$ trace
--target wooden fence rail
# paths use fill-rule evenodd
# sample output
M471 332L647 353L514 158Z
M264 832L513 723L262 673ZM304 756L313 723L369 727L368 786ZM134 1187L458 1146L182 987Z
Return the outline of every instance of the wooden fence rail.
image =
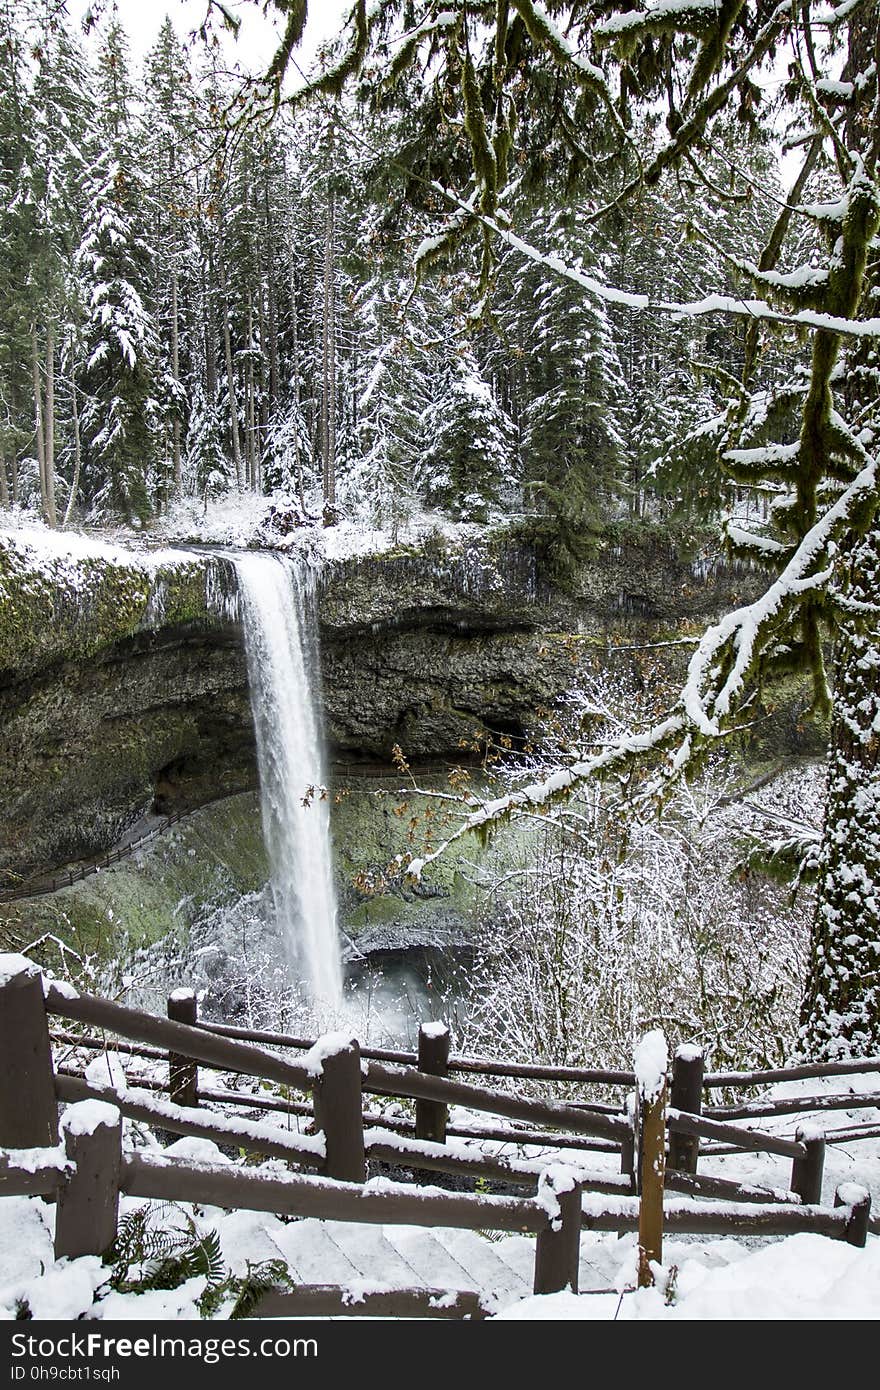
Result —
M705 1076L703 1084L706 1088L747 1088L789 1081L880 1072L880 1056L850 1059L834 1062L798 1064L790 1067L751 1071L734 1071L710 1073Z
M243 1072L304 1090L314 1089L316 1079L305 1065L289 1062L226 1035L231 1032L256 1034L256 1030L226 1029L217 1033L197 1020L185 1024L162 1019L85 995L72 999L50 987L46 1005L52 1012L166 1046L140 1049L150 1058L169 1057L174 1079L173 1094L193 1105L199 1099L198 1063ZM374 1094L417 1099L417 1138L440 1135L450 1103L537 1126L550 1126L567 1131L579 1147L588 1144L595 1151L625 1150L631 1135L631 1120L599 1109L584 1110L579 1104L529 1099L453 1081L442 1075L443 1057L432 1057L433 1073L410 1067L399 1069L371 1060L363 1069L362 1090ZM795 1159L806 1157L802 1143L727 1123L701 1110L702 1060L697 1048L685 1047L676 1052L672 1070L672 1097L690 1107L685 1111L673 1105L668 1112L670 1164L679 1171L696 1171L700 1139L711 1141L715 1152L722 1145L727 1153L745 1150L773 1153ZM230 1103L269 1107L290 1106L291 1113L310 1114L307 1102L232 1099ZM190 991L180 991L169 1000L169 1010L195 1018L195 999ZM526 1142L521 1132L495 1130L492 1135L503 1141ZM456 1137L479 1138L483 1133L458 1127ZM189 1031L172 1035L167 1030L174 1025ZM86 1041L96 1047L106 1046L100 1038ZM541 1135L539 1140L553 1146L551 1135ZM555 1140L556 1146L567 1147L569 1140ZM64 1040L73 1043L76 1035L65 1033ZM632 1170L624 1155L624 1171Z
M800 1097L786 1097L779 1100L748 1102L735 1106L707 1107L704 1113L720 1120L781 1117L802 1113L818 1113L826 1111L868 1109L880 1108L880 1092L863 1093L829 1094Z
M635 1083L635 1073L630 1070L557 1066L527 1063L503 1062L491 1059L453 1055L447 1056L446 1071L489 1075L501 1078L542 1080L633 1087ZM198 1027L230 1038L307 1051L315 1045L315 1039L304 1039L288 1034L200 1020ZM419 1052L371 1048L362 1048L362 1056L368 1059L410 1066L419 1065L422 1054L420 1037Z
M614 1141L517 1128L504 1128L488 1126L447 1125L448 1137L491 1141L522 1146L571 1149L575 1151L618 1154L621 1146ZM197 1101L313 1119L313 1104L282 1099L252 1092L200 1086L197 1092ZM115 1041L111 1044L96 1038L78 1038L73 1034L53 1031L52 1039L104 1053L109 1050L168 1062L169 1055L160 1050L134 1047ZM380 1125L389 1130L415 1134L416 1127L413 1121L364 1110L364 1122L368 1125ZM169 1092L170 1083L139 1075L135 1083L141 1089ZM59 1074L76 1076L80 1074L62 1066Z
M870 1195L859 1187L857 1193L838 1190L835 1207L774 1204L749 1206L731 1202L700 1203L674 1200L664 1204L663 1217L665 1231L671 1234L779 1236L806 1232L825 1235L861 1247L865 1244L870 1216ZM639 1230L639 1203L637 1198L623 1198L611 1205L588 1197L584 1203L582 1222L584 1229L600 1232L628 1233ZM855 1188L847 1183L844 1188Z

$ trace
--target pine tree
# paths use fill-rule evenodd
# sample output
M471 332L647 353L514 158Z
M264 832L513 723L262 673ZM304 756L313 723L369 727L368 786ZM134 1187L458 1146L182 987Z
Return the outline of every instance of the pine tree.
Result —
M499 405L491 385L482 376L472 348L465 342L449 355L438 393L426 412L424 432L428 445L419 462L416 480L428 506L441 507L454 516L471 521L487 521L495 510L515 508L521 496L521 480L512 422Z
M161 472L160 493L180 495L183 484L182 440L187 430L188 377L193 369L183 326L188 302L195 298L198 276L192 228L196 206L196 191L194 187L196 100L187 61L170 19L166 17L146 64L145 77L146 100L142 140L148 153L149 187L147 193L152 223L150 241L155 250L153 298L155 305L159 357L156 366L157 393L163 403L162 430L166 464Z
M87 215L78 261L88 305L87 354L83 376L89 398L82 418L86 455L84 474L96 515L118 515L134 524L143 524L150 515L159 408L154 389L158 348L148 291L155 252L142 233L145 197L134 142L125 35L115 19L108 29L100 57L101 95L105 142L87 179Z
M524 371L528 396L522 412L522 448L527 491L549 511L563 552L574 562L583 560L604 524L616 513L623 478L626 447L623 436L624 386L609 318L602 306L569 283L557 280L540 267L531 267L519 282L517 299L525 306L526 321L517 334L525 352ZM587 267L571 213L533 217L529 236L582 271ZM588 269L601 275L601 268L593 264Z
M0 310L0 506L26 501L26 481L22 476L19 455L33 437L34 429L30 342L33 311L30 294L24 289L29 285L34 230L32 201L24 197L24 184L36 162L33 147L33 112L30 100L25 35L20 7L6 0L0 11L0 41L5 58L0 70Z

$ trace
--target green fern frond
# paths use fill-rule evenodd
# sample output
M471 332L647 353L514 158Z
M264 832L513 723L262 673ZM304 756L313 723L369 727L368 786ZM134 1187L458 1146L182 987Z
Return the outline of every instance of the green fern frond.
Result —
M253 1266L248 1260L247 1273L240 1282L240 1286L235 1304L230 1314L230 1320L239 1320L249 1317L263 1296L272 1291L286 1292L294 1287L288 1268L283 1259L265 1261Z

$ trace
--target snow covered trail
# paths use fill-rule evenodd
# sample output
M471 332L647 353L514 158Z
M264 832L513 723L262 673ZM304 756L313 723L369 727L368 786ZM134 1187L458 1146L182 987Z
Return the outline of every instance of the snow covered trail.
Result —
M664 1271L655 1289L635 1291L636 1236L583 1234L581 1245L581 1294L531 1295L535 1242L517 1235L495 1241L475 1232L396 1226L379 1227L310 1220L283 1222L260 1213L208 1211L198 1218L199 1229L216 1228L227 1265L237 1274L245 1274L248 1264L284 1258L296 1283L336 1283L356 1293L364 1284L475 1290L489 1299L501 1320L813 1320L872 1319L880 1318L880 1238L871 1235L864 1251L818 1235L797 1235L757 1246L732 1239L700 1241L668 1240L664 1253ZM51 1243L52 1209L34 1198L3 1198L0 1203L0 1319L11 1320L25 1303L35 1319L197 1320L197 1301L206 1286L203 1278L193 1278L175 1290L120 1294L106 1288L108 1271L95 1256L55 1263ZM202 1147L206 1141L181 1140L173 1149ZM123 1212L141 1204L123 1198Z

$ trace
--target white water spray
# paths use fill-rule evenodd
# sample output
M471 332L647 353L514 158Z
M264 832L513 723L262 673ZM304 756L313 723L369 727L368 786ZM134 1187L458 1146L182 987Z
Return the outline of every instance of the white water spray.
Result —
M272 893L276 917L294 964L305 975L313 1003L338 1007L341 999L342 979L332 867L329 804L321 795L326 783L321 726L313 691L318 679L313 585L309 569L283 557L249 552L235 557L256 737L263 830L270 863Z

